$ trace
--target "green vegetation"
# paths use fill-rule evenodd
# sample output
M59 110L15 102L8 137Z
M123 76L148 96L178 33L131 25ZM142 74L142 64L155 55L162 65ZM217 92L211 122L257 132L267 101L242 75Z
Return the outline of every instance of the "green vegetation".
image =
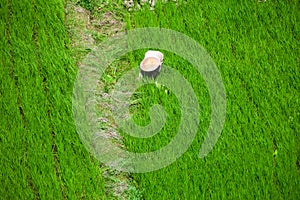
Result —
M1 46L0 99L0 150L1 154L0 161L0 180L1 184L0 191L1 199L101 199L105 197L104 190L104 183L98 161L92 158L81 143L75 129L72 116L72 89L77 70L68 50L69 41L64 24L64 1L57 0L47 1L24 1L12 0L10 1L1 1Z
M178 70L191 84L199 99L200 113L200 125L197 137L188 151L172 165L158 171L144 174L134 174L133 177L144 191L144 199L296 199L300 198L299 139L299 123L300 119L299 100L300 83L299 56L299 24L295 24L299 19L299 4L295 1L258 3L254 1L225 3L214 1L205 2L199 1L190 1L177 7L174 3L158 4L153 12L146 9L131 13L126 25L131 28L148 27L161 27L168 28L182 32L196 40L209 52L220 70L227 91L227 117L221 137L212 152L204 159L197 158L199 150L207 130L210 117L210 101L205 84L201 78L189 64L170 53L165 52L165 64ZM136 139L125 136L125 143L130 150L137 151L145 151L154 150L163 146L170 141L178 123L172 122L156 136L150 139ZM144 121L148 111L152 101L168 102L167 110L178 108L176 101L168 101L169 96L161 96L159 92L151 91L146 87L140 90L145 92L145 97L139 97L144 110L140 108L135 112L137 121ZM178 116L177 111L168 112L170 118ZM136 52L133 57L142 58L142 52Z
M300 50L299 3L295 1L269 1L262 3L251 1L221 3L216 0L206 1L180 1L179 6L172 2L164 3L158 2L152 12L146 4L140 10L131 12L121 11L123 1L98 1L82 0L75 3L89 10L94 18L100 17L112 11L126 23L126 29L132 29L142 27L158 27L169 28L183 33L196 40L208 51L218 67L223 79L227 96L227 116L222 134L212 152L202 160L197 157L209 124L210 114L210 97L204 81L191 64L170 52L162 51L165 55L165 64L179 71L191 84L198 98L200 111L199 116L200 124L197 135L188 151L174 163L160 170L143 174L132 174L133 183L138 187L130 186L129 190L138 198L142 192L143 199L300 199L300 153L299 149L300 109L300 79L299 58ZM80 141L76 131L72 116L72 93L73 83L77 73L76 61L84 56L89 49L72 50L64 23L64 2L58 0L44 1L38 0L30 2L26 1L9 0L0 2L1 31L0 114L0 180L2 184L0 194L3 199L102 199L113 198L105 193L104 169L99 167L99 162L90 156ZM121 132L126 146L130 151L147 152L161 148L171 141L177 130L180 116L180 110L175 95L164 87L160 88L153 84L139 88L132 99L135 103L131 108L135 121L142 126L149 123L149 110L153 103L161 103L168 113L166 125L159 134L147 139L132 138ZM146 48L131 53L113 64L102 77L103 91L110 92L117 80L128 68L136 67L143 57ZM120 29L121 25L113 26L107 22L90 31L94 41L100 42L112 33L107 29L112 27ZM103 26L107 32L97 33ZM98 9L103 2L103 7ZM115 16L111 13L108 17Z

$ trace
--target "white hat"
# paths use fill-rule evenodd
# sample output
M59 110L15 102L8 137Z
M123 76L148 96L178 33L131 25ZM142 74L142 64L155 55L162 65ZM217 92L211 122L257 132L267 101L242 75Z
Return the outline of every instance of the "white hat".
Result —
M150 50L146 52L145 57L146 58L150 57L154 57L158 59L159 59L159 60L162 64L163 60L163 56L164 57L162 53L158 51L157 51Z
M156 70L161 64L160 60L154 57L148 57L146 58L141 62L140 67L142 71L148 72Z

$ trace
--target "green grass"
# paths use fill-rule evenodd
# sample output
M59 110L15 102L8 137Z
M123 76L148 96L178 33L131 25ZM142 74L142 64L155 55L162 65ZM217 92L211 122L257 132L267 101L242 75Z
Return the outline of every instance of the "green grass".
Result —
M299 100L300 83L299 56L299 23L299 4L295 1L258 3L254 1L231 3L221 3L217 1L202 2L198 1L190 1L176 8L174 3L157 4L155 11L150 11L146 8L129 14L127 21L127 28L154 27L168 28L182 32L196 40L208 51L220 70L226 88L227 98L227 115L225 125L221 137L211 153L204 160L197 157L209 124L210 114L210 101L207 89L201 77L190 64L168 52L165 52L165 64L178 70L184 77L188 79L199 99L200 113L200 124L197 137L187 152L173 164L158 171L142 174L132 174L133 178L142 190L145 199L296 199L300 198L299 139L299 123L300 119ZM171 96L166 96L153 85L144 87L139 90L143 95L135 97L141 102L132 108L137 124L147 124L149 120L148 112L152 102L161 102L169 115L169 122L159 134L149 139L140 139L127 136L123 134L128 149L135 152L146 152L158 149L170 142L179 123L178 102ZM132 67L142 59L144 51L132 52L131 57Z
M188 151L174 163L160 170L148 173L131 175L137 188L132 187L132 192L139 196L141 191L144 199L300 199L300 180L299 123L300 119L299 100L300 83L299 54L299 14L300 7L298 1L272 2L242 1L225 4L215 0L205 2L189 0L178 7L173 3L157 4L154 11L149 11L146 5L142 10L128 13L125 18L127 29L151 26L169 28L183 33L198 41L210 54L220 70L226 90L227 98L227 116L222 134L212 152L202 160L197 157L209 124L210 112L210 97L204 81L191 64L170 52L165 52L165 64L179 71L191 84L198 98L200 111L199 116L200 124L197 135ZM0 117L0 179L1 183L0 194L3 199L99 199L108 198L104 191L105 187L99 162L91 157L79 140L72 117L72 90L77 71L71 52L68 35L65 30L64 21L64 2L58 0L46 1L36 0L31 2L11 0L0 3L1 28ZM137 124L146 125L149 121L148 112L153 102L160 103L164 106L168 114L166 125L158 135L147 139L140 139L127 136L123 133L125 145L130 151L145 152L158 149L170 142L176 133L180 112L176 98L172 93L165 92L165 88L156 88L154 84L138 88L140 93L133 98L140 102L131 107L131 111ZM146 50L139 50L127 55L107 71L107 80L103 77L105 92L110 91L116 81L128 67L123 63L130 63L132 68L139 63ZM97 3L83 0L78 3L92 11ZM104 36L95 34L96 39L103 40ZM118 1L118 13L122 3Z
M0 161L0 180L1 184L0 193L2 199L101 199L105 197L103 180L98 161L91 157L82 145L76 132L72 116L72 88L77 69L68 49L69 41L64 24L64 1L57 0L49 1L24 1L10 0L1 2L1 62L0 85L0 150L1 154Z

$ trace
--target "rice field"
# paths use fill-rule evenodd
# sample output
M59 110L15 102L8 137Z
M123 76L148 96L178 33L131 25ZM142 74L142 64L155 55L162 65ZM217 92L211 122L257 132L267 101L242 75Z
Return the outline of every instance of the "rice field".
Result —
M199 151L208 129L211 115L210 95L205 81L190 62L171 52L161 49L165 56L164 64L176 70L189 82L197 97L199 109L199 126L196 136L188 150L173 163L159 170L145 173L130 173L129 178L134 187L135 195L126 196L127 199L300 199L300 170L299 133L300 125L299 94L300 88L299 49L300 37L299 30L300 6L298 1L270 1L262 2L254 1L220 2L215 0L202 2L186 0L177 3L156 1L154 10L147 4L130 11L123 7L123 1L81 1L77 3L90 11L93 18L107 10L119 17L127 30L148 27L159 27L178 31L195 40L206 50L214 61L221 75L226 92L226 118L222 133L212 151L205 158L198 158ZM118 199L106 191L106 183L103 173L106 169L86 149L78 135L72 114L72 90L78 71L76 64L90 49L80 52L73 49L70 43L70 34L66 31L64 6L66 2L57 0L24 2L12 0L1 2L1 30L0 125L0 155L1 183L0 194L3 199ZM133 97L130 111L136 124L144 126L150 123L149 110L156 103L163 106L167 114L165 125L157 135L149 138L137 138L127 135L123 130L119 131L126 149L133 152L148 152L160 149L172 141L176 134L182 113L176 95L164 87L154 83L139 87ZM116 83L127 70L136 68L148 49L140 49L129 53L113 63L101 78L104 92L110 94ZM93 31L91 35L97 44L103 42L109 35L98 35ZM164 76L164 68L159 76Z
M217 1L202 2L194 1L188 1L177 6L173 3L157 3L154 11L150 11L147 6L138 11L131 12L126 20L128 28L161 27L179 31L198 41L209 53L217 65L221 73L226 90L227 100L227 113L225 125L222 134L212 152L202 160L197 157L209 124L210 114L210 101L207 89L203 80L191 64L170 52L165 52L165 64L179 71L191 84L198 98L200 110L199 118L200 124L196 138L187 152L174 163L160 170L152 172L132 175L142 191L144 199L286 199L299 199L299 130L299 63L299 27L296 23L299 19L299 5L295 2L274 2L268 1L264 3L255 2L221 3ZM178 103L173 95L165 95L164 89L160 90L154 85L141 88L138 92L144 94L136 97L141 102L133 107L134 118L137 124L146 125L149 121L149 108L156 103L163 105L168 115L167 123L161 132L153 137L146 139L135 138L124 135L126 147L133 152L147 152L156 150L168 144L173 138L179 123ZM146 50L141 50L132 53L132 59L135 65L141 61Z
M11 1L1 1L1 48L0 107L1 111L0 124L0 151L1 187L0 191L1 199L95 199L105 197L102 173L96 160L90 156L86 149L82 146L75 129L72 116L72 94L73 82L76 76L77 69L69 51L69 39L64 27L64 1Z

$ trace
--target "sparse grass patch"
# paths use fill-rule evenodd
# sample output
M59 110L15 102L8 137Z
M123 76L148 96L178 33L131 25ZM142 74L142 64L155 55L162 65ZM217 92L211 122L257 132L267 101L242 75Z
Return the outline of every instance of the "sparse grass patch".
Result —
M90 7L84 6L84 8L75 3L77 1L68 1L66 5L66 24L68 32L71 38L71 44L73 47L72 54L77 62L80 72L81 68L81 63L86 55L97 47L97 45L108 37L112 36L117 33L124 30L125 25L123 21L124 19L124 10L122 11L120 6L115 2L109 2L109 1L100 3L90 2L92 6ZM97 119L100 127L99 132L99 137L103 137L111 139L115 143L122 146L123 142L120 136L117 132L117 128L113 121L110 104L111 104L108 93L107 93L116 82L116 77L119 77L126 69L127 62L122 60L117 64L120 66L120 70L116 66L108 68L101 78L102 82L99 82L97 94L98 104L98 111L99 115ZM139 192L131 182L128 173L126 173L110 169L101 165L99 167L103 172L103 176L105 184L104 188L108 199L139 199Z

